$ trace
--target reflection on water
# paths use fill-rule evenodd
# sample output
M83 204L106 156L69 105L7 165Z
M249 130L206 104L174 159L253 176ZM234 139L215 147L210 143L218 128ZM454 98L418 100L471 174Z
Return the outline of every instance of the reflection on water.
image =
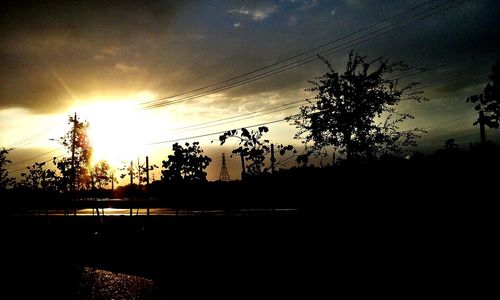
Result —
M237 215L244 215L274 212L293 212L298 210L296 209L241 209L228 211L224 210L201 210L181 209L177 210L172 208L149 208L149 215L164 216L174 216L178 215L182 216L193 215L212 215L216 216ZM76 215L81 216L126 216L147 215L147 208L134 209L122 208L99 208L98 211L94 208L85 208L83 209L77 209ZM31 211L31 214L37 215L64 216L64 210L41 210L37 211ZM67 212L67 214L74 215L72 210Z

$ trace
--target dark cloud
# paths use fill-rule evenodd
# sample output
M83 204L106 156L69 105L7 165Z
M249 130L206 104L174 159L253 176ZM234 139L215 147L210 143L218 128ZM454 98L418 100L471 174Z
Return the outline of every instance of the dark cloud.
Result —
M0 60L0 107L21 106L40 113L60 110L72 102L73 97L85 98L99 93L125 95L143 90L150 90L161 96L166 96L222 80L269 64L337 38L421 3L420 1L349 1L278 0L274 1L85 1L44 1L18 2L5 6L0 13ZM478 60L457 64L446 76L458 76L464 69L475 70L489 67L497 58L499 47L497 39L500 29L498 14L500 3L492 0L467 2L460 7L353 48L367 55L401 59L413 64L424 65L442 62L463 55L475 54ZM307 86L306 81L326 71L322 63L312 63L254 83L225 91L225 99L234 105L256 106L244 99L257 102L260 95L281 94L281 99L292 98ZM327 57L336 67L343 68L348 48ZM442 78L442 74L430 73L417 78L424 83Z
M0 105L5 106L18 106L25 107L38 111L51 111L61 106L70 96L65 85L77 95L88 95L90 90L97 88L104 92L119 90L138 83L136 79L141 73L140 63L144 60L145 48L161 39L171 22L182 5L174 1L170 2L148 1L139 3L135 1L42 1L24 2L20 1L9 4L0 11L1 28L0 35L2 64L0 70Z

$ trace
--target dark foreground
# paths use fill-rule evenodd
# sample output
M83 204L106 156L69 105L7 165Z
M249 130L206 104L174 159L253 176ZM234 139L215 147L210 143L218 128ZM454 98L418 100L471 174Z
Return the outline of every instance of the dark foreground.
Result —
M481 232L476 220L451 209L448 216L401 211L401 216L393 217L378 210L372 211L358 210L354 212L346 211L336 219L326 221L320 214L315 220L300 214L239 217L107 217L101 224L97 218L87 217L68 218L18 217L9 220L9 231L4 235L5 259L3 271L7 282L2 293L21 299L88 299L90 287L82 287L82 269L89 267L143 277L154 281L154 287L148 295L153 299L181 298L199 295L204 297L226 295L238 298L250 295L261 297L284 296L318 297L322 295L382 295L386 296L448 294L452 291L479 293L471 284L478 278L470 275L478 270L478 265L487 262L486 252L490 239L488 228Z
M454 162L439 168L432 163L412 165L408 168L383 169L367 168L338 174L313 172L295 177L287 177L235 186L239 198L246 199L245 205L257 198L262 203L274 198L275 203L299 210L249 215L140 216L104 217L88 217L2 216L6 223L2 228L4 294L17 299L87 299L91 297L81 285L83 268L94 268L147 278L155 283L148 297L155 299L224 296L239 298L251 295L260 298L329 298L334 296L433 297L446 297L453 294L476 296L486 294L493 283L491 272L494 251L498 234L498 219L496 205L498 201L498 163L483 164L473 161L468 164ZM222 193L205 194L194 199L232 198Z

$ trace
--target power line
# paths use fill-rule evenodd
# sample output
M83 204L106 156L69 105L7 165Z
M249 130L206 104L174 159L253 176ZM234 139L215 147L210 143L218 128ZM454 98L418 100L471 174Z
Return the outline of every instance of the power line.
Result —
M417 86L408 90L406 92L410 91L422 89L435 86L440 85L448 84L467 79L477 77L480 75L483 75L490 72L491 71L487 71L481 70L483 71L476 72L468 75L453 79L451 79L439 82L430 83L422 86Z
M41 154L34 157L33 157L16 162L15 162L11 165L18 165L27 162L32 161L39 158L47 155L48 154L53 153L61 149L58 148Z
M284 104L263 109L252 112L247 113L226 118L200 123L188 126L176 128L182 132L204 129L212 127L231 123L238 122L257 117L287 110L298 107L300 106L284 107L290 105L302 102L309 100L314 99L314 97L310 97L303 100L289 102ZM442 84L446 84L459 80L457 79L439 82L427 85L428 86L433 86ZM258 114L256 113L271 110L270 112ZM465 78L459 78L461 80ZM280 107L281 109L275 109ZM401 99L404 100L409 100L407 99ZM473 76L477 76L477 74ZM425 128L429 129L428 127ZM187 130L180 130L185 129Z
M480 72L458 78L443 81L439 82L431 82L428 84L422 86L418 86L411 88L407 90L402 94L407 95L408 95L408 92L418 91L423 89L440 85L445 85L460 81L477 77L484 74L489 73L489 71L482 71ZM404 98L400 100L403 101L413 100L415 99L409 98Z
M433 128L439 127L441 125L455 122L469 117L476 114L477 113L473 113L471 114L467 114L455 119L450 120L433 124L430 126L425 127L426 130Z
M360 37L343 44L337 46L320 52L316 54L285 65L274 70L272 70L235 82L218 88L186 97L169 101L160 101L158 103L146 106L147 109L165 106L187 101L218 92L233 88L278 74L283 72L318 60L319 59L318 55L328 56L341 51L352 47L353 46L364 43L408 25L415 23L421 20L448 9L452 7L447 8L411 22L402 25L369 38L347 46L343 48L339 49L338 48L369 36L374 33L381 31L394 26L394 24L392 24ZM436 7L427 10L429 11L435 9ZM395 24L400 23L404 20L401 20ZM423 14L421 13L417 15Z
M178 130L181 132L203 129L212 127L241 121L261 116L283 111L301 106L296 106L280 109L274 110L277 108L285 107L294 104L314 99L316 97L310 97L303 100L289 102L279 105L251 112L229 117L210 121L173 129L172 131L176 131ZM479 74L473 74L473 76L467 76L442 82L434 82L422 87L418 87L418 89L439 85L446 84L472 77L475 77L482 74L483 72ZM435 65L432 69L436 69L439 67L445 66L451 64L449 62L438 65ZM270 110L272 111L266 113L258 114L257 113ZM405 98L404 100L410 100L410 98ZM431 69L427 69L421 72L424 72ZM227 120L231 120L233 121L222 122ZM241 118L245 116L249 116L250 117Z
M244 116L251 115L264 111L272 110L278 108L288 106L294 104L303 102L309 100L315 99L315 97L308 97L308 98L301 100L289 102L279 105L258 110L238 115L210 121L200 123L172 129L172 131L178 131L176 130L184 131L184 129L189 129L195 127L199 127L207 124L211 124L221 122L226 120L230 120L239 118ZM413 88L408 91L415 89L420 89L438 85L446 84L465 79L478 76L490 71L481 71L481 72L466 76L442 82L429 82L427 85ZM475 56L468 56L470 57L456 59L442 63L438 64L432 65L418 72L418 74L437 69L473 58ZM273 112L279 112L283 110L278 110ZM258 117L265 114L259 114ZM400 77L396 79L400 79L404 77ZM231 123L229 122L223 123L224 124ZM237 122L242 120L236 120ZM415 74L409 74L412 75L417 75ZM401 99L404 100L409 100L407 99ZM295 106L290 108L295 108Z
M301 105L297 106L293 104L295 104L304 102L315 98L311 97L305 99L289 102L283 104L262 109L242 114L215 120L200 123L183 127L172 129L172 131L178 131L182 132L203 129L207 128L240 121L261 116L283 111L302 106ZM257 114L260 112L263 112L266 111L271 111L269 112ZM290 105L292 107L286 107ZM228 122L222 122L226 120Z
M17 141L18 142L13 143L6 147L7 148L13 148L13 150L20 149L18 148L23 147L31 144L39 140L43 137L42 134L47 132L59 126L59 122L55 124L47 127L41 130L34 134L22 139Z
M466 132L471 132L471 133L466 134L458 136L455 136L451 133L444 134L439 136L424 140L421 141L426 143L424 144L431 145L441 143L443 143L443 140L447 138L459 139L460 139L476 135L479 135L479 133L473 128L470 129L465 131ZM470 131L475 131L473 132Z
M403 22L424 14L453 2L453 1L444 3L433 7L410 17L406 20L401 20L393 24L384 27L357 38L348 42L320 52L315 54L272 70L237 81L227 85L189 96L169 101L165 101L172 98L163 98L156 100L150 101L144 105L144 109L151 109L183 102L211 94L236 87L245 84L275 75L290 69L315 61L319 59L318 55L322 55L327 56L340 51L365 42L369 41L386 34L434 15L445 11L469 1L470 0L466 0L453 4L442 9L426 15L415 20L404 23ZM404 24L401 25L371 37L368 36L373 34L389 28L400 23ZM362 41L348 45L350 43L357 41L358 39ZM338 48L345 45L349 46L339 49ZM363 40L361 40L366 37L370 38Z
M11 174L19 172L24 170L28 167L25 166L25 167L17 169L13 171L7 171ZM45 163L54 159L55 158L59 158L63 156L64 155L59 155L59 156L48 159L40 163Z
M235 120L232 120L216 124L213 124L209 125L199 128L190 129L182 131L182 132L186 132L195 130L204 129L217 126L233 123L242 121L247 120L253 118L260 117L266 115L273 114L275 113L284 111L299 107L301 106L299 105L300 106L295 106L284 108L278 110L270 111L272 112L263 113Z
M186 140L198 138L211 136L219 134L222 134L231 130L225 130L223 131L215 132L206 134L188 137L169 140L156 142L150 143L147 145L156 145L158 144L171 143ZM285 121L285 119L278 119L280 120L276 120L262 123L249 126L245 126L242 128L252 128L266 125Z
M159 144L170 143L186 140L211 136L219 134L222 134L229 131L234 129L229 129L231 130L227 130L215 132L199 135L182 138L173 139L169 140L162 141L150 143L147 145L155 145ZM276 120L253 125L249 126L245 126L242 128L252 128L271 124L286 121L286 119L280 119ZM462 119L471 115L472 114L467 115L457 119L451 120L444 122L435 124L433 125L438 125L447 123ZM429 128L435 127L433 126L431 127L426 127Z
M248 76L281 64L294 59L305 55L345 39L391 20L433 2L432 0L426 1L414 7L373 24L362 28L356 31L308 50L292 56L271 64L248 72L211 84L197 88L173 95L157 99L144 102L143 104L147 104L155 102L174 98L192 93L216 86L225 83L244 77Z
M394 75L387 78L387 79L392 80L398 80L409 77L413 76L426 72L444 67L445 66L453 65L464 61L470 60L475 58L475 54L470 56L458 58L445 62L432 65L425 67L421 69L417 69L402 73L403 74Z

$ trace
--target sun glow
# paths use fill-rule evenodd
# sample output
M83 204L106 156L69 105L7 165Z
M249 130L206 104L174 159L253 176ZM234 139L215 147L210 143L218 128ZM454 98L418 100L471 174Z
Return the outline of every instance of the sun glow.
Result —
M90 99L76 106L71 110L77 112L79 120L85 120L89 122L88 134L90 139L93 152L92 157L92 163L102 160L106 160L111 165L115 167L121 166L125 163L143 156L148 155L147 150L147 145L155 139L154 128L155 117L151 111L140 110L138 104L153 97L142 94L137 97L130 99L119 100L115 99Z

